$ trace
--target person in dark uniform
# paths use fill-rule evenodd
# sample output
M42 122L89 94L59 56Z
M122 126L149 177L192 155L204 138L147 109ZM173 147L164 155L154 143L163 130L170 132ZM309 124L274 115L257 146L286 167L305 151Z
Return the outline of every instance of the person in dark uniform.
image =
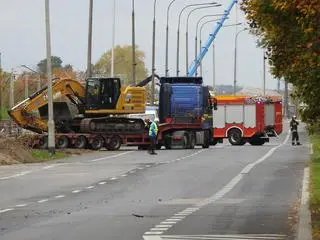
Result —
M290 122L290 127L292 134L292 145L301 145L299 140L298 127L299 123L296 119L296 116L293 116L291 121Z

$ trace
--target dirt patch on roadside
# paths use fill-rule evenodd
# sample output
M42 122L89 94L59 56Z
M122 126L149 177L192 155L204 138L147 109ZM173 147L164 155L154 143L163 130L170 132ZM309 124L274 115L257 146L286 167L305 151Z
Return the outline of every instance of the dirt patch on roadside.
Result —
M20 143L19 139L5 137L1 137L0 142L0 165L7 165L21 163L30 163L37 162L37 160L33 157L31 153L27 147Z

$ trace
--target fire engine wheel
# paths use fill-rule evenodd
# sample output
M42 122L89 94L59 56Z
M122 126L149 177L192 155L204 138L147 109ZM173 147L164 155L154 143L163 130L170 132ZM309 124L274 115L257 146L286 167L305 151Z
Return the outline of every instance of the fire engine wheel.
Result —
M90 145L91 147L91 149L95 150L99 150L103 147L104 143L104 141L103 137L98 135L99 136L95 136L92 141Z
M42 149L47 149L48 147L48 136L42 136L39 140L39 141L38 145L39 143L39 148Z
M106 146L107 149L111 151L119 150L121 146L121 138L117 135L115 135L111 137L108 142Z
M243 140L241 132L239 129L231 129L228 133L228 139L231 145L243 145Z
M69 140L67 136L60 136L57 140L57 144L56 142L57 148L61 149L66 148L69 146Z
M86 137L82 135L80 136L78 136L75 140L74 144L75 148L79 149L83 149L87 147L88 141Z
M253 138L249 139L249 143L253 146L260 146L264 145L265 141L263 138L257 137L251 137Z

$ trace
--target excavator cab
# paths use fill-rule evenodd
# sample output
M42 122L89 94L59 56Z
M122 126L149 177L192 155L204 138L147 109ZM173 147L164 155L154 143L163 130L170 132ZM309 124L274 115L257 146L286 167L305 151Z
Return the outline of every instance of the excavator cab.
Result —
M87 110L108 109L116 109L117 104L119 97L121 93L121 84L119 78L88 78L86 84L86 106L85 106Z

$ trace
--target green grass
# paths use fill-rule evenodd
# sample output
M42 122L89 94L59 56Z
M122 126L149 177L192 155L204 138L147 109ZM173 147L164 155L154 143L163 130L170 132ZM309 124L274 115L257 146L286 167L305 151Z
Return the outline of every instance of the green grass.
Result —
M5 108L1 109L0 107L0 113L1 119L9 119L9 116L7 112L7 109Z
M38 160L42 161L46 161L59 159L64 158L69 156L65 153L61 152L56 152L55 155L51 156L50 155L47 150L33 150L32 152L32 156Z
M311 140L313 145L313 153L311 157L311 161L310 168L311 172L310 193L310 207L312 219L313 239L315 240L319 239L320 240L320 134L315 134L311 136Z

